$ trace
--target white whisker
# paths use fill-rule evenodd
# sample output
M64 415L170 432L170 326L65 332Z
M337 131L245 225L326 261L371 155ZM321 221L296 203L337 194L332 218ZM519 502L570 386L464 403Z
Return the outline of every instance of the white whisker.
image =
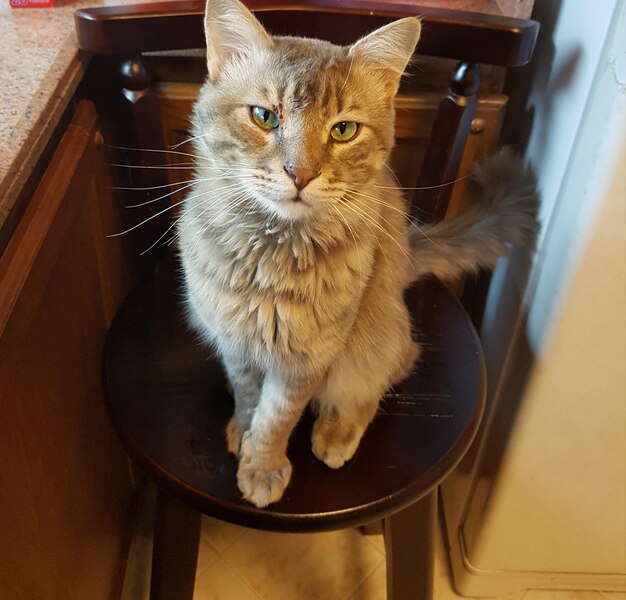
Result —
M407 187L385 186L381 186L377 185L373 187L381 189L386 189L409 190L422 190L435 189L456 184L456 183L471 177L471 174L468 174L452 181L436 185L429 186L413 187Z
M366 219L392 241L401 251L408 260L412 263L413 258L410 254L393 236L393 235L377 222L373 218L373 217L366 212L364 208L352 203L345 203L343 206L348 209L352 210ZM402 233L385 219L379 215L379 217L397 232ZM353 198L358 201L358 198Z
M188 188L193 186L195 182L191 182L177 189L160 196L157 198L145 201L141 203L130 205L125 206L125 208L135 208L145 206L152 203L156 202L168 197L176 194Z
M128 151L139 152L145 152L177 155L184 156L202 160L210 160L210 159L201 155L191 153L176 151L174 150L158 149L136 148L120 146L108 146L111 148Z

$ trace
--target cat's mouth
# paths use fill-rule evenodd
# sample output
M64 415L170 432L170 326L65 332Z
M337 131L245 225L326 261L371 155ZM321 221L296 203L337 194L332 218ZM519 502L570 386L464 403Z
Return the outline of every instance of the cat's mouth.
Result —
M295 221L305 218L310 214L311 202L305 198L301 192L295 193L297 194L283 196L275 205L282 216L288 220Z

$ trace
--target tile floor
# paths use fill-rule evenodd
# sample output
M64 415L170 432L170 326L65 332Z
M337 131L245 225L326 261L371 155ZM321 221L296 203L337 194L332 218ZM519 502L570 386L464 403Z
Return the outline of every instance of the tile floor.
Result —
M246 529L204 517L200 547L194 600L385 600L385 576L384 543L381 535L364 536L357 529L318 534L278 534ZM150 532L152 515L149 510L142 515L130 554L122 600L148 600L151 543ZM499 600L626 600L626 593L528 591ZM462 598L453 591L444 552L439 542L435 576L435 600L458 600Z

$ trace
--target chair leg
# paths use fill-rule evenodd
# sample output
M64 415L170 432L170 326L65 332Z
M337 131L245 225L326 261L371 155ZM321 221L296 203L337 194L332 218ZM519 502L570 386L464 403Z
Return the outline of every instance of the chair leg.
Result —
M407 508L386 518L384 522L384 532L386 552L387 578L387 600L431 600L433 596L433 583L436 527L437 521L437 490L435 489L427 496Z
M150 596L150 600L192 600L193 596L201 526L201 513L176 499L159 488L158 492L154 536Z

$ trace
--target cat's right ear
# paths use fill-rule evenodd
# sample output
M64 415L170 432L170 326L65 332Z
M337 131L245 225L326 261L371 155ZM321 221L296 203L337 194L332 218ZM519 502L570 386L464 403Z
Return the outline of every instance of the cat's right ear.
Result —
M205 15L205 34L207 46L207 62L210 81L216 81L224 64L236 55L244 55L263 46L268 47L273 45L272 39L252 13L238 0L208 0Z

